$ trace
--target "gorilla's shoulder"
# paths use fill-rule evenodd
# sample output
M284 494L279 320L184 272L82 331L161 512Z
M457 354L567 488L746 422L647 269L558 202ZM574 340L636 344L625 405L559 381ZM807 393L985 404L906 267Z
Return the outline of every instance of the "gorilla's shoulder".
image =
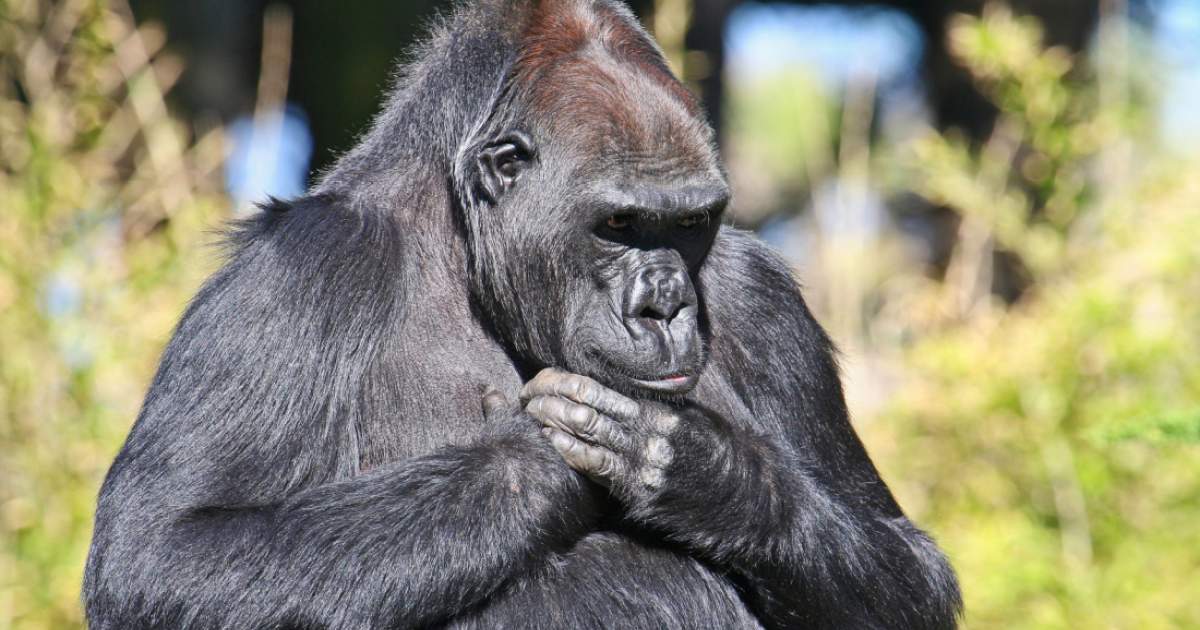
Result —
M245 218L233 221L226 230L224 242L230 253L236 255L246 249L262 246L281 252L296 252L302 254L344 252L349 249L395 244L396 225L383 214L355 209L338 196L327 194L316 194L285 200L272 197L257 205L257 211Z
M206 283L193 303L198 308L236 311L246 303L265 303L273 311L306 309L315 304L339 303L345 305L358 304L361 311L377 311L376 305L361 305L359 295L374 295L379 302L390 301L403 290L404 247L397 225L384 213L359 211L331 196L311 195L289 200L272 199L260 205L258 211L227 226L221 246L224 256L223 264Z

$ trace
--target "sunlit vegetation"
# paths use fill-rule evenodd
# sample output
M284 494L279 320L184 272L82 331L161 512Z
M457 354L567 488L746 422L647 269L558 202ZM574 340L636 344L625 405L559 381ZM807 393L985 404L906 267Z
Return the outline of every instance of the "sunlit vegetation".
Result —
M216 258L206 247L226 205L214 191L213 175L224 157L219 129L202 133L169 116L163 97L181 70L178 61L160 53L164 34L151 25L138 29L120 3L0 1L0 445L0 628L68 628L81 626L79 589L98 485L136 413L160 350L186 301Z
M962 217L956 251L943 279L894 294L888 317L922 314L898 350L905 377L892 406L871 425L871 435L906 504L938 535L962 575L970 628L1179 628L1200 626L1200 602L1193 594L1200 556L1200 389L1200 186L1197 156L1171 155L1156 142L1147 88L1139 83L1153 60L1119 64L1120 46L1137 35L1104 33L1092 62L1039 46L1038 26L996 9L979 19L959 18L950 32L952 49L1002 111L996 130L982 148L932 133L897 151L905 185L936 204L948 206ZM995 249L1007 254L1028 285L1013 304L998 300L986 291Z

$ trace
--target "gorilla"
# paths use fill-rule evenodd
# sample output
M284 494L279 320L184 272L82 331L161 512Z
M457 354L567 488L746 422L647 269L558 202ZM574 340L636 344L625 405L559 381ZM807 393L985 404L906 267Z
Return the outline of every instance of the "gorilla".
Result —
M810 313L787 266L752 236L721 224L730 193L703 113L627 8L613 0L473 0L446 15L399 73L382 112L359 142L301 198L266 203L259 214L231 228L226 263L193 298L165 351L142 410L101 489L83 590L87 617L93 630L169 628L295 629L438 628L954 628L960 606L955 575L933 542L903 515L850 426L831 344Z

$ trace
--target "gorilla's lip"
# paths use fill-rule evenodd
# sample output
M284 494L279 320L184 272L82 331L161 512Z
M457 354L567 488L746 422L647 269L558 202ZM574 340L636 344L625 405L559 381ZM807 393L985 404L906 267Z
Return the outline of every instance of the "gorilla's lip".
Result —
M639 386L648 389L665 393L677 394L686 392L692 389L695 385L698 378L698 374L690 374L679 372L651 379L643 379L633 378L632 380Z

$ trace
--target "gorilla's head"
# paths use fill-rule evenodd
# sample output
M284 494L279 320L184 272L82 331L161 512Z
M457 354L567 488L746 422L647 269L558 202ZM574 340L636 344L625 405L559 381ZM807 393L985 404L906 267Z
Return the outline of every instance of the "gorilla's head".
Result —
M456 170L472 259L472 289L484 315L515 354L534 367L559 366L627 391L677 396L692 389L704 365L706 324L697 276L716 234L730 192L713 148L712 133L691 94L671 75L660 52L629 13L614 4L564 1L576 6L574 11L535 12L521 37L520 55L514 58L488 116L460 153Z

